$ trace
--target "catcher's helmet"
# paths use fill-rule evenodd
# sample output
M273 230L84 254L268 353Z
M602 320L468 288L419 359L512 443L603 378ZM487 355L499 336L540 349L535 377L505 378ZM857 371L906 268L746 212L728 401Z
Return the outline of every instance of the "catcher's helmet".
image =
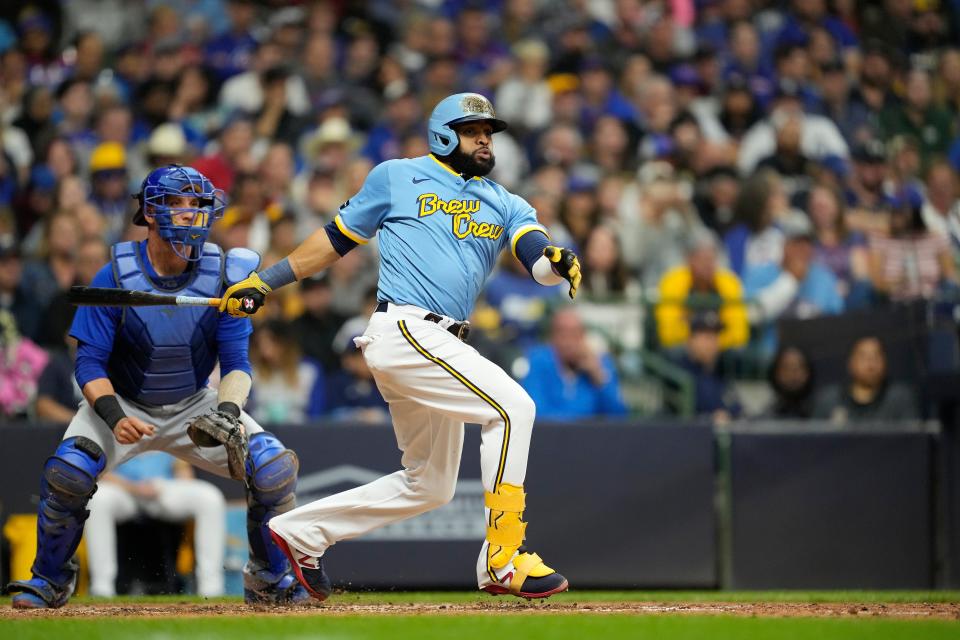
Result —
M146 226L145 213L155 219L160 237L170 242L177 255L190 261L200 260L200 250L206 240L213 222L222 217L226 203L224 193L214 187L211 181L194 168L175 165L169 165L154 170L144 179L139 193L134 196L138 199L139 207L133 218L134 224ZM167 204L166 196L177 196L190 195L198 197L200 206L194 208L174 208ZM177 225L172 216L185 212L194 212L192 222L188 225ZM195 247L199 251L190 251Z
M429 148L435 155L446 156L456 149L458 145L458 136L451 126L465 122L481 120L487 121L492 125L494 133L507 129L507 122L497 119L491 102L484 96L474 93L461 93L452 95L440 101L435 107L430 117L428 125Z

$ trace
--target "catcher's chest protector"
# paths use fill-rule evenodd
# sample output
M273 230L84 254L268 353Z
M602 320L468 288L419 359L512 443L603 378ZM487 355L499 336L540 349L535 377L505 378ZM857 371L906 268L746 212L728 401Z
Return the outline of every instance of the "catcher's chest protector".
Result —
M153 405L173 404L197 392L205 383L218 360L217 342L218 310L206 307L126 307L123 312L108 364L108 376L120 395L144 404ZM123 289L203 297L216 297L220 295L223 281L222 252L217 245L207 243L189 281L178 291L157 288L147 276L136 242L125 242L114 246L112 262L116 280Z

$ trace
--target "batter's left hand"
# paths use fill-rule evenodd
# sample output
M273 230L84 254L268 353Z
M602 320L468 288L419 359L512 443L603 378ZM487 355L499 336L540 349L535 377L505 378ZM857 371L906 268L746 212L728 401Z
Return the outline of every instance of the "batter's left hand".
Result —
M244 317L255 314L265 303L265 295L273 290L259 278L258 273L254 271L246 278L229 287L222 296L219 311L226 312L235 317Z
M570 286L568 293L571 299L575 298L578 289L581 281L581 270L579 260L576 254L571 250L564 248L552 246L548 246L544 248L544 256L552 263L551 266L554 272L569 282Z

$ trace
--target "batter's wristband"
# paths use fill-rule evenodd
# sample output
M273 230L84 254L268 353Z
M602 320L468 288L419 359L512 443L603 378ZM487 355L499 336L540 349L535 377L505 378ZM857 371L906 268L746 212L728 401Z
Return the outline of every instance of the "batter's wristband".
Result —
M284 258L283 260L262 271L258 274L262 282L268 286L271 290L275 290L281 287L296 281L296 277L290 264L288 259Z
M236 418L240 418L241 413L241 409L236 403L228 401L224 401L219 403L217 410L221 412L227 413L231 415Z
M112 431L118 422L127 416L126 415L115 395L102 395L94 403L94 410L104 421L109 426Z

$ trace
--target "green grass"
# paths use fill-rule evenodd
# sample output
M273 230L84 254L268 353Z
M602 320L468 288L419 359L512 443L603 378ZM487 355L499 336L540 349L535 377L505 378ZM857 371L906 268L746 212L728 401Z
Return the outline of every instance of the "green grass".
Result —
M599 615L511 617L507 620L494 616L457 616L324 617L320 615L310 617L266 618L128 619L45 619L0 621L0 636L14 640L46 640L52 638L75 640L165 640L182 637L192 640L342 640L398 640L405 637L423 640L467 640L471 638L521 638L525 640L576 640L596 638L644 638L672 640L888 640L911 639L936 640L957 638L960 626L953 622L843 619L771 619L757 618Z
M680 591L658 590L654 591L573 591L553 596L547 602L647 602L670 603L699 602L743 602L832 603L842 602L861 603L935 603L960 602L960 591ZM350 592L334 595L330 601L355 604L448 603L497 602L488 595L476 592L444 591L395 591L391 592ZM161 596L123 597L123 602L164 603L191 602L240 602L240 597L229 597L206 599L190 596ZM105 601L87 597L77 597L70 601L76 604L92 604ZM4 603L0 597L0 607Z
M779 618L660 614L650 615L600 614L580 609L553 616L542 605L532 604L528 607L545 615L524 616L524 605L518 601L507 617L500 611L436 614L429 608L421 615L369 615L340 612L326 616L322 607L296 615L136 618L29 617L0 619L0 640L171 640L182 637L191 640L432 640L494 640L510 636L524 640L562 640L638 638L656 640L933 640L960 638L960 622L939 620L874 618ZM556 595L549 603L624 602L690 603L703 602L895 603L960 602L960 592L868 591L792 592L588 591ZM470 592L353 592L336 595L334 602L346 605L513 602ZM148 604L210 602L239 603L239 597L205 600L190 596L124 598L116 602ZM74 598L73 604L96 604L104 601L90 598ZM0 598L0 607L9 607L9 598Z

